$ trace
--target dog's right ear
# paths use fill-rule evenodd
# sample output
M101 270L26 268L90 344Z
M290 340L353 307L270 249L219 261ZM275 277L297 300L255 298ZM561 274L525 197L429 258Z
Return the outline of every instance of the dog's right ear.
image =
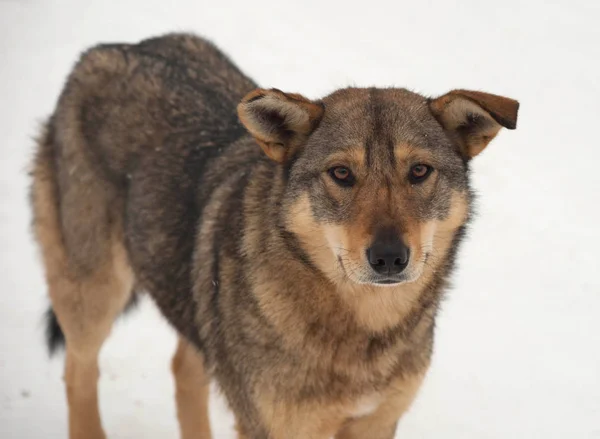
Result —
M276 89L256 89L244 97L237 108L239 119L268 156L275 161L282 163L293 156L299 146L303 144L318 125L324 110L322 105L309 100L298 94L285 93Z

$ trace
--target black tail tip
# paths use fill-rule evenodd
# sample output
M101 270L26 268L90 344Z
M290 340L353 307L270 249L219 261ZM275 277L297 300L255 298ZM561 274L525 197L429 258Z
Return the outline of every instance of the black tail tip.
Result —
M64 348L65 344L65 337L63 332L60 326L56 316L52 308L49 308L46 314L46 342L49 354L51 356Z
M64 334L53 309L50 307L45 314L45 324L46 322L45 334L46 344L50 357L64 349L66 343ZM124 309L124 313L130 312L136 308L139 302L137 294L132 294L131 298Z

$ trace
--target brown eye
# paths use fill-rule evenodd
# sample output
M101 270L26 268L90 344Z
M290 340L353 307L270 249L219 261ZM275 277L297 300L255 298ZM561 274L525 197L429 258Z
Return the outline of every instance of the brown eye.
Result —
M343 180L347 179L350 175L350 171L346 168L342 167L336 167L338 168L334 168L333 173L334 171L334 176L339 180Z
M411 167L410 171L409 180L413 183L419 183L424 181L431 173L434 169L432 167L424 164L418 164Z
M355 179L352 173L348 168L341 166L337 166L329 169L328 172L329 174L335 182L343 186L351 186L355 183Z

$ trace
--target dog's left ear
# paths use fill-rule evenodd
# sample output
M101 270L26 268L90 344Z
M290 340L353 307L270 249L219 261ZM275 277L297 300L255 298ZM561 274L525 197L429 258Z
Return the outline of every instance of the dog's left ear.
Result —
M469 159L479 154L496 135L501 128L515 129L517 124L517 116L520 103L515 100L496 95L476 91L460 90L455 90L435 99L431 100L429 104L432 112L444 128L455 136L460 144L463 154Z
M282 163L293 156L298 147L304 143L317 126L323 114L323 106L308 99L298 94L285 93L276 89L267 90L263 89L257 89L245 96L237 107L239 119L268 156L275 161Z

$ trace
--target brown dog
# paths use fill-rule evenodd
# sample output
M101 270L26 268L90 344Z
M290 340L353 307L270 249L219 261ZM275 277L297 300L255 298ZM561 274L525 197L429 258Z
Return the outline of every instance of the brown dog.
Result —
M516 128L518 102L486 93L458 90L433 100L403 89L341 89L318 101L275 90L259 89L210 43L191 35L170 35L131 45L102 45L85 52L73 71L38 143L31 190L35 233L42 250L52 307L48 324L51 348L66 339L66 381L71 439L104 439L97 404L98 354L114 320L139 291L147 291L182 337L173 362L182 435L184 439L208 438L207 384L214 377L223 391L237 419L240 436L250 439L392 438L399 418L411 403L429 366L437 309L473 204L467 165L503 127Z

